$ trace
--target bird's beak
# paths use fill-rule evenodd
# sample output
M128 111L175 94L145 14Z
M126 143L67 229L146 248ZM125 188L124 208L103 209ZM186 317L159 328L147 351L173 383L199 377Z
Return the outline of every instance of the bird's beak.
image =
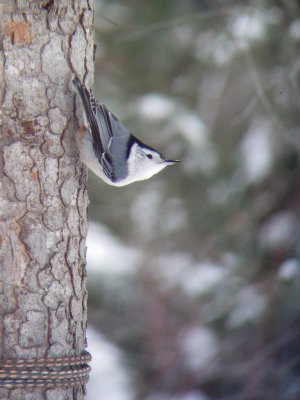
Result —
M176 163L179 163L181 161L177 160L165 160L164 163L166 163L168 165L172 165Z

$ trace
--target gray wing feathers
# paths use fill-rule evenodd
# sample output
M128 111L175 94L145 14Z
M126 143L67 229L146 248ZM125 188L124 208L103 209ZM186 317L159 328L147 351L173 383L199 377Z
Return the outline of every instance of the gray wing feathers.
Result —
M93 141L93 146L103 170L107 177L113 181L117 181L126 177L128 173L127 164L127 147L131 134L107 108L103 104L99 104L96 100L80 82L78 78L74 78L73 82L79 93L82 101L87 120L90 126L90 131Z
M96 116L97 123L98 121L99 128L97 133L100 135L100 139L102 144L105 151L107 150L111 139L113 135L113 133L110 122L109 121L109 112L104 105L98 104L95 110Z
M131 134L119 121L110 111L108 111L110 124L113 134L109 146L109 151L112 156L115 175L116 180L124 178L128 175L127 160L127 153L128 145L130 138Z

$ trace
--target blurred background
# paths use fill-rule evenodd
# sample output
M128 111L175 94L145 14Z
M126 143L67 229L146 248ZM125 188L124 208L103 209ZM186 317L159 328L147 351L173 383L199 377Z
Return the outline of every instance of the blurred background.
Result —
M300 3L296 0L225 1L217 0L95 0L96 60L94 92L135 135L170 158L180 159L181 163L165 170L150 180L121 188L108 187L90 172L89 189L91 203L89 209L90 226L88 240L89 348L93 354L93 369L87 399L132 400L300 400L300 211L299 153L300 63Z

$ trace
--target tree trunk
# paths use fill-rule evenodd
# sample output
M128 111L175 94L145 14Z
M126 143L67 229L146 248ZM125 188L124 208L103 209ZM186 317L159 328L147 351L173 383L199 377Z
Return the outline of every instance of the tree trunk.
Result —
M93 12L92 0L58 0L42 1L0 0L0 233L0 363L9 359L55 359L63 357L80 356L87 345L85 336L87 311L86 273L85 265L87 222L86 212L88 200L86 188L86 170L79 161L74 137L77 125L74 115L74 94L71 90L71 74L75 73L91 82L93 70L93 39L92 34ZM0 378L0 399L84 399L84 386L77 385L54 388L36 387L6 388Z

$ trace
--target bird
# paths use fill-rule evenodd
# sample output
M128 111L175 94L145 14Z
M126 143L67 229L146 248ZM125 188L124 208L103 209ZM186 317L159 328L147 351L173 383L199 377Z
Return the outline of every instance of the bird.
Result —
M152 147L145 144L132 134L104 104L98 101L80 80L76 75L72 82L81 100L85 124L88 129L79 130L76 136L76 140L79 151L80 160L99 177L107 184L118 187L125 186L135 182L148 179L170 165L176 164L180 160L172 160L165 158L162 154Z

